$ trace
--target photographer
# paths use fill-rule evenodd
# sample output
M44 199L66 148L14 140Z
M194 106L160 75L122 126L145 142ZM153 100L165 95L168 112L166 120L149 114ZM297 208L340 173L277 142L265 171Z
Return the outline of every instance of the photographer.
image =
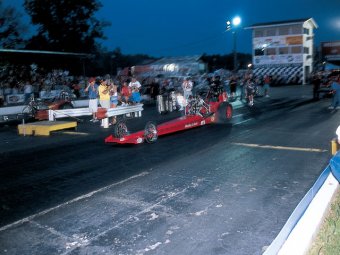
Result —
M98 84L96 84L96 82L95 78L90 78L88 82L88 86L85 88L85 92L88 92L89 102L89 108L92 113L93 117L91 120L91 122L97 122L98 101L97 97L98 93Z

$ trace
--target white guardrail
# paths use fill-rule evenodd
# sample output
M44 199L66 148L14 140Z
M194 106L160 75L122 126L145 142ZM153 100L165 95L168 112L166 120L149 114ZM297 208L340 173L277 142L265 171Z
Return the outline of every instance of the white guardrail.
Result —
M52 110L48 110L49 121L54 121L59 118L74 117L86 116L90 116L93 114L92 113L89 108L74 108L74 109ZM119 106L115 108L111 108L107 109L106 113L106 117L111 117L121 115L125 115L129 116L129 114L134 113L135 113L135 117L141 117L142 115L141 113L143 109L143 104L135 104L137 105L127 106Z

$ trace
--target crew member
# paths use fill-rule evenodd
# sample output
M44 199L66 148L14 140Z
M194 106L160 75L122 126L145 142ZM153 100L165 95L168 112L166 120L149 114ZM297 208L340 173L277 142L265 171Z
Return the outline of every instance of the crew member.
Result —
M190 96L192 96L193 83L192 82L189 78L185 78L182 84L182 86L184 98L185 101L183 102L185 103L184 105L185 107L188 103L188 100Z
M222 95L223 89L223 87L221 83L220 78L219 76L213 77L210 86L212 96L212 100L214 101L218 101L218 98L221 93Z
M111 81L110 88L110 107L112 108L116 108L118 104L118 86L116 85L112 82ZM112 119L112 124L116 124L116 117L115 115Z

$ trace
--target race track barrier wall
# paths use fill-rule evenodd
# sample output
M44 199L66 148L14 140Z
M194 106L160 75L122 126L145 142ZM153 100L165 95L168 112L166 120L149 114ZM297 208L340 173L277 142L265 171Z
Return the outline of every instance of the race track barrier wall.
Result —
M0 107L0 116L4 115L21 114L23 110L23 108L27 105L16 105L18 106L14 106ZM89 104L89 100L74 100L76 101L72 101L72 105L75 107L87 107Z
M306 194L297 206L277 236L263 254L266 255L274 255L278 254L281 255L304 254L309 248L314 236L318 229L335 191L339 188L340 172L340 153L338 152L330 161L329 165L327 167L320 175L317 180L311 188Z

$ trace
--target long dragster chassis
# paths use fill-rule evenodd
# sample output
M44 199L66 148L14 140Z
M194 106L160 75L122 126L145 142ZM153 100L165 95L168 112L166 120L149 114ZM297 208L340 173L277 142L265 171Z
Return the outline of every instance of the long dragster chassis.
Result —
M153 122L147 122L147 123L144 129L134 133L129 134L126 124L123 120L118 121L114 127L114 134L109 136L105 139L105 143L130 144L139 144L145 141L148 143L153 143L157 140L159 136L165 135L213 123L222 122L227 122L231 120L233 110L232 105L227 102L227 97L225 93L221 94L212 102L210 98L204 100L199 96L192 97L189 101L185 109L185 115L170 121L157 125Z

